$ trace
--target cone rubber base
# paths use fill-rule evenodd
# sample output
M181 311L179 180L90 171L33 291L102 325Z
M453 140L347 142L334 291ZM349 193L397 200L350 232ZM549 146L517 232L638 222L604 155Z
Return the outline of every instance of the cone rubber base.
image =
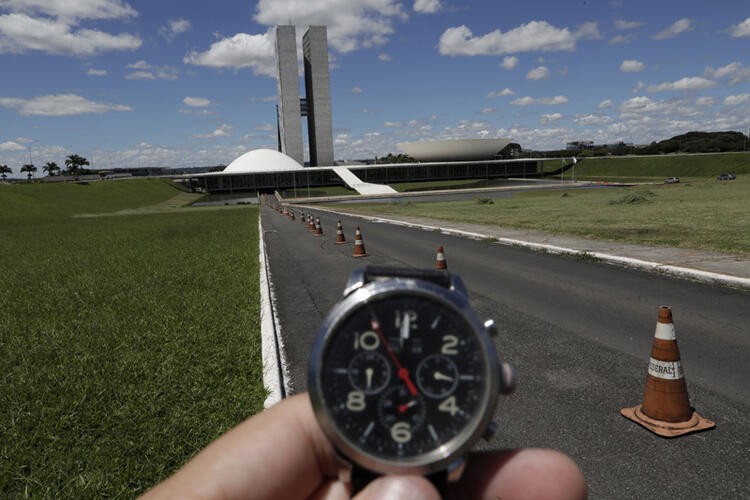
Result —
M715 423L703 417L694 410L690 419L684 422L667 422L651 418L644 414L641 410L642 405L638 405L630 408L624 408L620 410L621 414L627 418L660 436L668 438L705 430L715 427Z

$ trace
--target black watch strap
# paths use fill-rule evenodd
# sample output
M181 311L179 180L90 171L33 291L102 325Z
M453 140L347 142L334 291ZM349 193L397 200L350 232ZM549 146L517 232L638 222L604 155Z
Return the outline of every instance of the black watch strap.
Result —
M362 491L369 483L381 476L381 475L368 470L354 464L351 473L351 484L352 488L351 493L352 497ZM424 476L427 479L433 484L441 495L444 495L447 481L447 470L443 470Z
M379 266L366 266L363 271L365 273L363 277L365 282L369 282L379 278L399 278L418 279L434 283L445 288L450 288L451 284L451 277L448 271L442 270L407 268Z

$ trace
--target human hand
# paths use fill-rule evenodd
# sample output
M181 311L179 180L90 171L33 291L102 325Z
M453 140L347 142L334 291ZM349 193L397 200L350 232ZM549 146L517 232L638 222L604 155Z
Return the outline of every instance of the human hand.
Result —
M318 425L307 394L301 394L284 400L271 408L248 419L213 442L172 476L146 493L142 498L296 499L307 498L324 499L349 499L349 486L338 479L339 465L336 453ZM537 498L579 499L588 496L585 480L576 463L564 454L551 450L525 449L471 453L460 481L447 486L446 498L526 499ZM422 500L439 499L441 495L428 480L419 476L382 476L371 483L357 495L357 499L409 498Z

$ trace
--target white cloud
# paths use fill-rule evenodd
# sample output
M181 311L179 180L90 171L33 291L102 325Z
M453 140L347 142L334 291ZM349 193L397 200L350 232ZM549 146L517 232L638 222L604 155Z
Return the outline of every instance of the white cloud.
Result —
M731 75L735 74L742 69L742 64L738 62L733 62L722 67L715 69L711 67L706 68L705 73L708 77L719 79Z
M0 151L21 151L27 149L23 146L13 141L5 141L7 142L0 143Z
M646 66L642 62L635 60L625 60L621 63L620 70L624 72L640 72L644 70Z
M209 99L205 98L194 97L186 96L182 101L186 106L193 107L207 107L211 105L211 101Z
M732 25L730 28L730 33L732 37L750 37L750 17L749 17L737 25Z
M119 50L134 50L140 47L142 42L139 37L125 33L118 35L113 35L99 30L85 29L74 31L72 25L60 21L47 18L34 18L22 13L13 13L5 15L0 15L0 53L21 53L29 50L33 50L60 55L89 56L108 51Z
M14 12L39 13L67 20L86 19L113 19L137 17L138 13L129 5L119 0L91 0L75 1L53 0L0 0L0 7L7 8Z
M507 70L511 70L515 68L519 63L519 58L514 56L505 56L499 66Z
M74 94L42 95L31 99L0 98L0 107L16 109L19 114L26 115L60 116L84 114L99 114L111 111L131 111L131 107L124 105L117 105L92 101Z
M271 30L263 34L255 35L240 33L230 38L225 38L213 43L207 51L203 52L190 51L183 59L183 63L218 68L232 68L236 69L251 68L254 74L272 77L276 77L274 44Z
M598 110L599 109L607 109L612 107L613 106L613 102L611 99L607 99L602 101L597 105Z
M750 93L743 93L743 94L727 96L724 100L724 104L730 106L734 106L750 101Z
M205 108L187 108L189 109L182 108L178 108L178 112L185 115L202 116L208 116L216 114L215 112Z
M508 88L505 88L500 91L495 92L495 91L488 93L488 97L499 97L504 96L515 95L515 93L512 89Z
M401 2L397 0L321 0L311 1L289 0L259 0L256 8L255 21L268 26L287 24L291 18L298 26L315 25L327 25L328 44L337 51L344 53L353 51L363 47L368 48L384 45L394 31L393 19L407 20L408 15L403 9Z
M598 125L602 125L610 123L613 119L611 117L604 115L586 114L588 115L579 115L575 117L573 121L578 125L585 126Z
M351 93L357 95L361 94L363 93L363 89L356 86L351 89Z
M480 111L482 115L483 114L491 114L496 112L497 110L494 108L489 107L485 107Z
M673 91L694 90L705 89L713 87L717 84L715 81L701 77L686 77L674 82L665 82L660 84L647 86L646 90L650 92Z
M616 20L614 24L617 29L622 30L628 30L637 28L643 26L643 23L638 21L634 21Z
M420 13L435 13L441 10L442 6L439 0L415 0L413 7L413 11Z
M653 37L656 39L665 39L674 37L684 32L691 31L693 28L693 20L683 18L676 21L671 25L660 32Z
M403 126L403 123L399 121L394 122L392 121L388 121L384 122L383 126L387 128L399 128Z
M612 45L624 43L629 43L632 36L628 35L615 35L609 42L610 45Z
M188 31L191 27L191 23L187 20L182 18L177 19L169 20L165 26L160 27L158 31L159 35L169 41L173 40L176 36L183 33Z
M525 79L532 80L536 80L549 79L549 71L547 67L543 66L538 67L533 69L528 72Z
M510 102L511 105L521 106L538 105L536 104L547 105L558 105L567 103L568 101L567 97L563 96L559 96L539 98L535 98L528 96L516 99Z
M223 124L218 128L210 133L204 134L197 134L192 137L199 138L203 138L207 139L227 137L232 135L233 127L227 124Z
M544 114L540 116L539 120L540 124L545 125L551 123L560 119L564 116L560 113L552 113L550 114Z
M140 60L135 63L126 66L131 69L136 69L137 71L129 73L125 76L126 79L131 80L153 80L158 79L169 80L173 80L177 79L179 70L175 67L167 66L155 66L148 63L144 60Z
M702 97L700 97L696 99L695 104L698 106L711 106L715 104L715 98L706 96Z
M89 68L86 73L87 75L92 76L107 76L108 74L107 70L103 70L91 68Z
M388 62L392 61L392 57L385 53L382 53L378 55L378 59L383 62Z
M572 32L567 28L557 28L544 21L532 21L521 25L504 33L498 29L481 36L474 36L471 30L465 25L446 29L441 36L439 42L439 50L441 54L454 56L463 55L498 55L525 52L546 51L575 51L577 40L584 38L595 38L599 36L594 23L586 23L576 32Z
M711 67L707 67L705 71L705 75L713 79L729 78L729 84L734 85L746 81L750 81L750 67L744 67L740 62L733 62L722 67L715 69Z

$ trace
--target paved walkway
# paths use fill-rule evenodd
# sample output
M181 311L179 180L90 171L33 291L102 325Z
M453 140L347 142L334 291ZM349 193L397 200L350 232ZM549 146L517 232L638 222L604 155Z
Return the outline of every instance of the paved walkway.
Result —
M479 224L455 223L434 219L404 216L366 217L372 221L415 226L478 239L494 239L501 243L527 247L535 250L556 253L573 254L588 258L597 259L613 264L636 268L652 272L658 272L702 282L750 290L750 258L715 252L687 249L641 245L610 241L589 239L574 236L556 235L537 231L503 228ZM340 212L345 213L347 209L342 205ZM315 206L316 211L323 208Z

